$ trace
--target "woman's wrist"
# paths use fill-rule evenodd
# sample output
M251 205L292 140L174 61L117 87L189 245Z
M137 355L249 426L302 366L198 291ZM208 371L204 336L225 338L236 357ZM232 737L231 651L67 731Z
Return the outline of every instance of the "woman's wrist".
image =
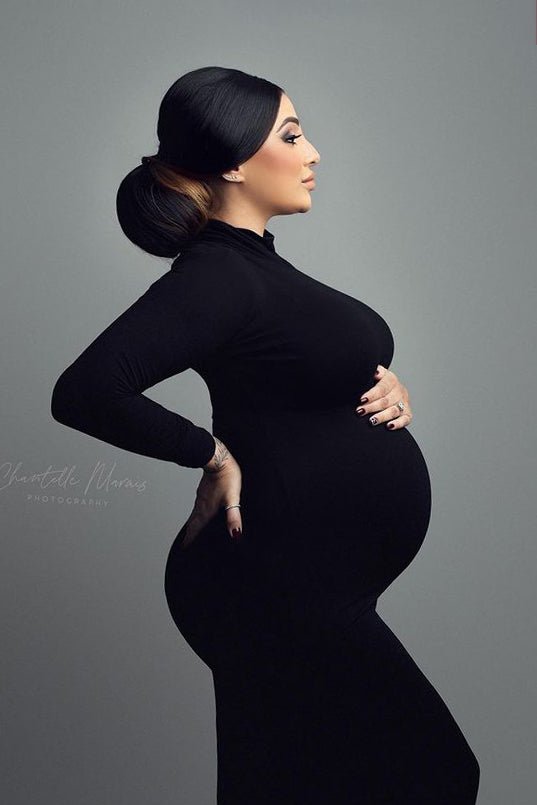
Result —
M213 439L215 440L215 451L213 456L209 462L202 468L204 472L211 473L215 473L220 471L229 459L231 455L225 444L219 439L213 435Z

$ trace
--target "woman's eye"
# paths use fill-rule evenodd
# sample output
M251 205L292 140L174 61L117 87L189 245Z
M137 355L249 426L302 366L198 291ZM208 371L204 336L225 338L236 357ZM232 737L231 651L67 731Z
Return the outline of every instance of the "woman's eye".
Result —
M301 137L303 135L289 135L288 137L284 138L286 142L292 141L292 144L295 144L295 140Z

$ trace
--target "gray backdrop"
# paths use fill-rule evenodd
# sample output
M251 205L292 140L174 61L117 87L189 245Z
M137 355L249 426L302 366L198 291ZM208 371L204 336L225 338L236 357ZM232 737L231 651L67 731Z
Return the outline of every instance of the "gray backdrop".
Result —
M4 801L12 805L215 804L216 756L212 676L177 631L164 600L163 571L170 544L190 511L201 472L131 454L59 425L50 416L51 387L62 370L169 266L169 261L144 255L123 236L115 217L115 193L122 176L157 145L155 130L159 99L174 80L189 69L210 64L238 67L284 86L321 158L311 212L268 221L279 252L302 270L361 299L384 315L395 335L393 369L409 389L415 415L411 429L427 459L433 486L433 512L428 534L417 558L380 599L378 609L449 705L481 763L480 804L529 805L535 801L535 455L536 168L536 78L535 3L518 0L461 0L265 3L118 3L4 1L1 39L2 77L2 427L3 642ZM151 390L148 395L211 429L207 386L191 369Z

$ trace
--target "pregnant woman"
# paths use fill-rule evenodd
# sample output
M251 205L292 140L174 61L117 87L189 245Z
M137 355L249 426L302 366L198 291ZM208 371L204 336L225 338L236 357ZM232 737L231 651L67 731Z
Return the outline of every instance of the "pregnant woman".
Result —
M303 133L293 105L283 89L259 77L229 68L207 67L188 72L172 85L161 102L158 124L159 150L126 175L117 194L117 212L122 229L132 242L153 255L174 258L170 269L98 336L55 382L51 413L57 421L132 452L203 470L192 512L172 543L165 570L165 593L173 619L187 642L212 671L215 691L219 805L470 805L476 802L480 765L446 704L375 609L378 598L412 561L424 540L431 513L430 479L423 455L406 426L412 417L405 389L389 369L395 343L386 321L365 303L307 275L280 256L266 224L271 217L309 211L314 184L311 167L320 157ZM144 396L145 389L193 367L208 385L213 411L213 433ZM364 416L356 412L365 393Z

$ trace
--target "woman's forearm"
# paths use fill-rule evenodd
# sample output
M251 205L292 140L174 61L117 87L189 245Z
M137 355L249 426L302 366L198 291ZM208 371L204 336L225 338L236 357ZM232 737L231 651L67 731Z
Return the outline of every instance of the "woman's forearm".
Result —
M216 446L214 455L211 459L202 469L206 472L219 472L229 458L230 454L228 449L224 443L218 438L213 436Z

